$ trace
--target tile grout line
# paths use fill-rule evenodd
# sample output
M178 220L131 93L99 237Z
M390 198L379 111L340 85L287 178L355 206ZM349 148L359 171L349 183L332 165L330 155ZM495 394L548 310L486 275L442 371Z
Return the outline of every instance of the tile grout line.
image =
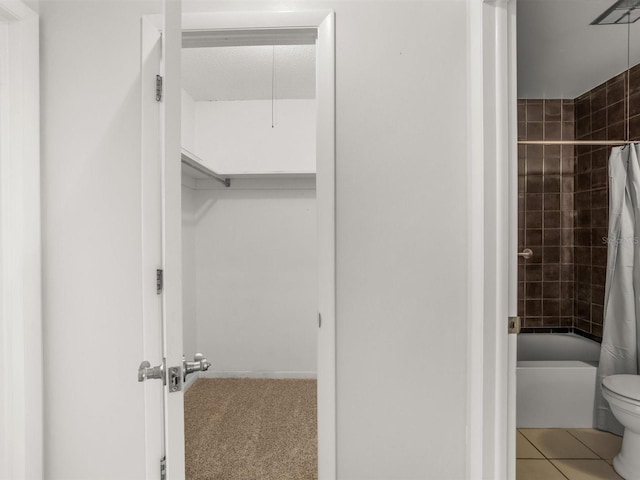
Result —
M580 443L593 453L598 457L598 459L602 460L606 462L606 459L605 459L583 442L577 437L569 430L566 430L567 432L568 433Z
M521 429L517 429L517 431L522 437L534 447L534 449L540 453L544 459L549 460L539 448L527 437L519 430Z
M565 479L570 480L551 460L547 457L546 456L527 436L522 433L520 429L517 429L517 432L521 434L542 456L543 458L537 460L543 460L552 465ZM534 460L536 459L531 459Z
M521 432L521 429L516 429L545 459L553 463L552 460L598 460L603 461L608 464L608 459L601 456L595 451L592 449L585 443L572 433L571 429L565 429L559 428L555 430L562 430L566 432L584 446L595 455L596 455L597 459L585 459L563 458L550 458L545 455L538 447Z
M572 437L594 454L598 458L584 459L562 458L549 458L528 438L522 433L520 429L516 429L536 450L540 452L543 457L543 459L552 464L553 466L565 479L570 480L570 478L565 475L554 462L554 460L562 461L563 460L577 460L588 461L603 462L613 468L611 464L605 458L600 455L579 438L569 429L560 429L560 428L556 430L562 430L568 433ZM534 460L532 459L526 459L529 460Z
M562 475L565 479L570 480L569 477L566 476L555 464L552 460L548 459L547 461Z

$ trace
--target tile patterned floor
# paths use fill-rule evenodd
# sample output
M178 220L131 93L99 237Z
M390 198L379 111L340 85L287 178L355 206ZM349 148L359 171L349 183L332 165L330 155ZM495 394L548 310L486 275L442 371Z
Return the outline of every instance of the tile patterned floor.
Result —
M614 470L611 464L614 456L618 453L621 447L622 437L592 429L518 429L517 438L517 459L516 474L517 480L613 480L622 479Z

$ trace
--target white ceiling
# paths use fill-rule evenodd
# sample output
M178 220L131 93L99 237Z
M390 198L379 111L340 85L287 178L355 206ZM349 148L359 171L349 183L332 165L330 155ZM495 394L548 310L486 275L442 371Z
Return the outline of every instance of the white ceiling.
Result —
M627 25L593 26L589 24L615 2L614 0L518 0L517 8L518 62L518 98L575 98L623 71L627 68ZM631 66L640 62L640 21L631 25Z
M275 51L275 99L307 99L315 97L315 45L278 45L274 46L256 46L189 48L182 48L182 87L197 101L272 99L272 81Z

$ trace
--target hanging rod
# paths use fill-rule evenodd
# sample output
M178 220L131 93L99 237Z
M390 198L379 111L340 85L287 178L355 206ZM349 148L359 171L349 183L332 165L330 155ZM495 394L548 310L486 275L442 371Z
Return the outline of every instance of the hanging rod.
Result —
M609 146L624 145L638 143L637 141L615 140L545 140L525 140L516 142L520 145L569 145L602 146Z
M212 170L206 167L200 159L195 155L187 150L183 148L181 151L181 159L182 163L199 172L204 174L213 179L221 183L226 187L231 187L230 178L223 177Z

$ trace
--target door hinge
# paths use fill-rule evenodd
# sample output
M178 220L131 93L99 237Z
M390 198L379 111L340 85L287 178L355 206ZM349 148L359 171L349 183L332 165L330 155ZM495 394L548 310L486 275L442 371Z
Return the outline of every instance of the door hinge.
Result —
M163 274L163 270L161 269L157 269L156 272L156 292L157 294L161 294L163 290L164 283Z
M160 480L166 480L166 456L164 456L160 461Z
M156 75L156 101L160 102L162 100L163 90L163 77L160 75Z
M521 320L519 316L512 316L508 317L508 333L511 334L519 334L521 329Z

